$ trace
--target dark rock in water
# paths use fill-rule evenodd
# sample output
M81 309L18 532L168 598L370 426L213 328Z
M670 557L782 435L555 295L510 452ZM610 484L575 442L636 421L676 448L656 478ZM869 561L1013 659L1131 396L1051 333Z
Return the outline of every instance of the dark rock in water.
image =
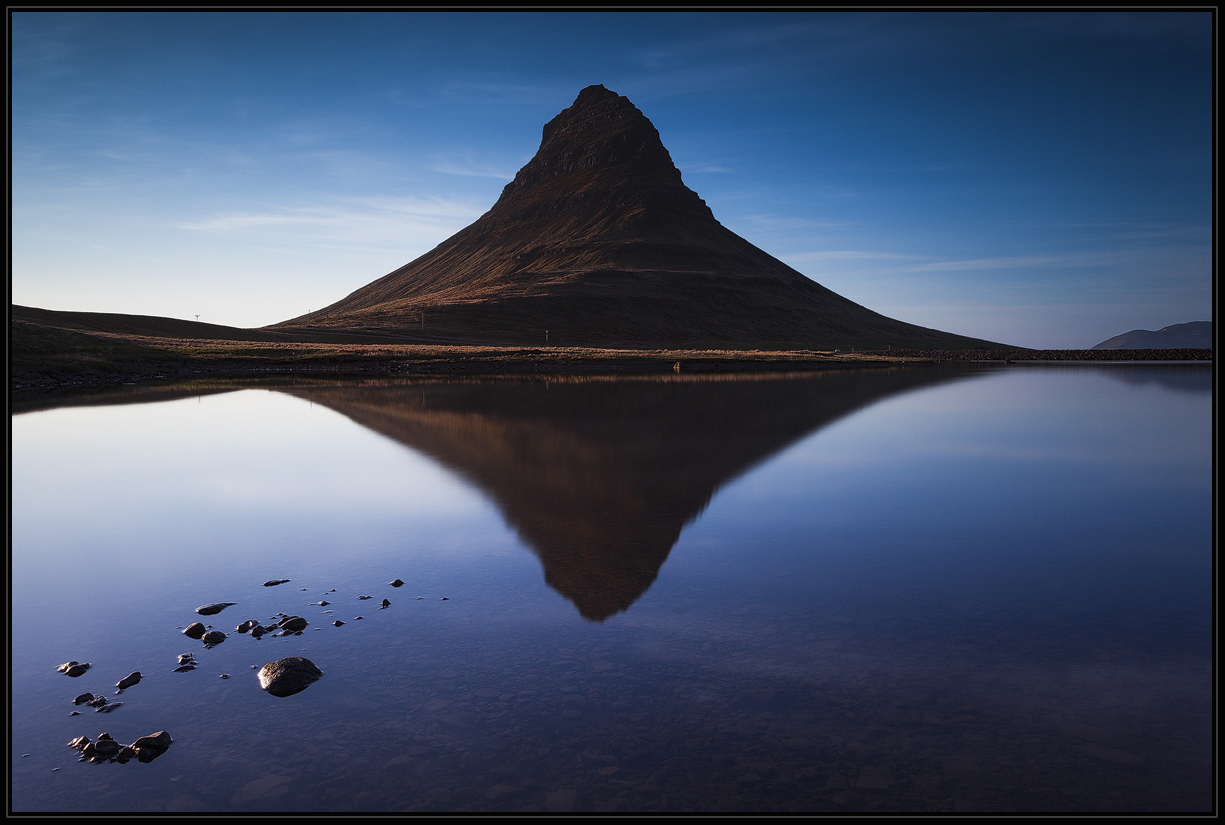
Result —
M294 656L277 660L263 666L257 675L262 689L277 697L284 697L295 694L303 690L323 675L322 671L309 659Z
M197 666L193 663L188 663L175 668L173 672L179 673L194 670Z
M145 748L150 748L163 750L167 749L173 740L168 732L164 731L160 731L154 734L141 737L132 743L131 747L138 750Z
M381 607L380 609L382 609L390 606L391 602L386 598L382 600Z
M141 673L137 671L138 672L133 672L119 681L116 686L120 691L140 683L142 677Z
M117 755L121 749L121 745L113 739L100 739L95 744L95 753L99 756L106 758Z
M107 704L107 698L103 695L97 695L86 701L85 704L92 707L99 708Z
M201 640L207 648L211 648L221 643L226 639L226 635L220 631L215 630L211 630L204 634Z
M65 673L71 677L78 677L83 674L91 667L90 663L81 663L74 660L57 666L57 671Z
M359 595L359 600L367 600L372 598L371 596L367 595Z
M308 626L308 621L302 617L291 616L281 619L277 625L287 632L299 632Z
M82 694L81 694L74 699L74 705L78 705L85 704L91 701L95 698L93 694L87 692Z
M401 587L404 583L402 580L397 578L397 579L391 582L390 581L390 585L394 587Z
M199 622L195 622L188 626L183 630L183 634L194 639L199 639L203 637L207 630L205 626Z
M336 620L333 622L334 626L338 627L342 626L346 623L340 620Z
M291 581L288 579L281 579L277 580L270 580L265 582L263 586L268 587L279 585Z
M133 758L137 757L137 752L130 746L124 745L116 755L116 761L121 764L125 764Z
M108 713L122 706L123 703L119 702L113 702L96 708L96 712L103 713Z
M130 746L135 752L137 759L142 763L147 763L166 752L173 740L168 732L163 731L157 733L141 737Z
M236 631L241 634L245 634L258 625L258 623L254 620L247 620L237 626Z
M326 606L330 604L330 602L326 600L322 600L322 601L318 603L318 606Z
M211 603L196 608L196 612L201 615L212 615L220 612L228 606L232 606L237 603Z
M181 664L195 663L194 657L194 653L186 653L178 655L178 664L183 665Z
M87 737L82 735L71 740L68 744L68 746L82 751L92 741Z

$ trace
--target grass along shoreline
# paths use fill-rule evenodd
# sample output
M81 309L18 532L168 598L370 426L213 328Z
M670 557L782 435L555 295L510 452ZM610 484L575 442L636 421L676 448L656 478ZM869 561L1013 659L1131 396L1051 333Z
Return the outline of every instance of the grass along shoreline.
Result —
M357 376L415 376L601 373L629 375L674 372L801 371L924 363L991 361L1008 362L1071 361L1212 361L1212 350L896 350L855 352L779 349L622 349L614 348L484 346L373 343L361 344L238 341L157 337L44 327L34 329L17 326L10 329L10 389L12 393L102 386L198 376L244 376L310 374Z

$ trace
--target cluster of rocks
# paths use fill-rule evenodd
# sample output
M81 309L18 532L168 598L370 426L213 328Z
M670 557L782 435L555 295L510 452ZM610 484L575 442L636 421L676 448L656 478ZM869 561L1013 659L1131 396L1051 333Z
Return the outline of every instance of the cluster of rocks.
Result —
M254 638L258 639L267 634L272 634L272 636L299 635L309 624L308 620L299 616L293 616L281 613L275 624L263 625L254 620L247 620L238 625L236 629L239 634L249 634Z
M122 706L123 702L109 702L105 695L85 692L76 696L72 703L77 706L85 705L94 708L96 712L109 713ZM116 684L116 696L126 689L140 683L142 676L139 671L134 671L120 680ZM58 666L56 670L66 673L71 676L78 676L82 674L91 666L87 663L83 664L72 661ZM69 715L79 715L79 711L74 711Z
M129 745L122 745L107 732L100 733L96 742L91 742L88 737L82 735L70 741L67 745L81 751L80 761L88 761L96 763L112 761L124 764L134 758L143 763L149 763L167 751L173 740L168 732L160 731L156 733L141 737Z
M75 738L68 744L81 752L81 761L101 762L110 761L125 763L135 758L142 762L152 761L167 750L172 741L166 730L143 737L128 745L121 744L108 733L101 733L93 743L85 735ZM309 659L293 656L265 664L257 674L262 689L274 696L284 697L299 693L322 676L322 671ZM301 616L279 613L274 622L266 625L252 619L239 623L236 632L258 639L267 634L274 636L301 635L310 622ZM200 640L208 650L226 640L226 633L194 621L181 631L189 638ZM73 705L94 708L96 712L108 713L122 706L123 702L111 701L104 695L84 692L74 698ZM73 660L57 666L57 670L72 677L79 677L91 669L91 664ZM178 655L176 673L188 672L199 667L194 654L189 652ZM216 615L236 602L219 602L198 606L194 612L202 616ZM116 695L141 682L142 673L134 671L116 682ZM264 582L265 588L287 583L290 579L275 579ZM393 587L401 587L404 583L400 578L388 583ZM388 599L382 599L381 609L392 605ZM336 619L333 623L338 628L346 623ZM330 602L322 600L317 605L325 608ZM370 595L361 595L358 600L372 599ZM80 715L75 709L70 715Z
M95 708L95 712L109 713L124 704L120 702L109 703L105 695L96 695L86 692L77 696L74 700L74 705L84 705ZM74 711L69 715L79 715L79 712Z
M194 622L183 630L183 634L190 638L197 639L203 642L204 645L208 650L225 641L227 635L222 632L208 627L198 622Z

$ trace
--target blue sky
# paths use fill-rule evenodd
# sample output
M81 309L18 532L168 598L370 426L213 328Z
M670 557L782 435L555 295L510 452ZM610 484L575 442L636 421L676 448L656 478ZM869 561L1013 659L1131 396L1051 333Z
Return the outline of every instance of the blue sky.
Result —
M968 335L1039 348L1088 347L1116 334L1212 317L1212 15L1208 12L1034 13L107 13L17 12L12 14L12 302L49 308L163 315L253 328L325 306L424 253L483 214L538 147L543 125L595 82L626 96L655 124L684 178L724 225L834 291L894 318Z

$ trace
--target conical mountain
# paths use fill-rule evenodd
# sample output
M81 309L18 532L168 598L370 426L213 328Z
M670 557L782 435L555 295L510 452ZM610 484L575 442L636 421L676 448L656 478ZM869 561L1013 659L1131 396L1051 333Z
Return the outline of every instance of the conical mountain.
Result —
M653 124L626 98L598 85L584 88L572 105L545 124L540 148L485 215L426 254L322 310L273 326L281 330L363 330L431 340L499 344L703 346L750 345L879 348L887 346L961 348L992 344L904 323L875 313L828 290L720 225L704 201L686 186Z

